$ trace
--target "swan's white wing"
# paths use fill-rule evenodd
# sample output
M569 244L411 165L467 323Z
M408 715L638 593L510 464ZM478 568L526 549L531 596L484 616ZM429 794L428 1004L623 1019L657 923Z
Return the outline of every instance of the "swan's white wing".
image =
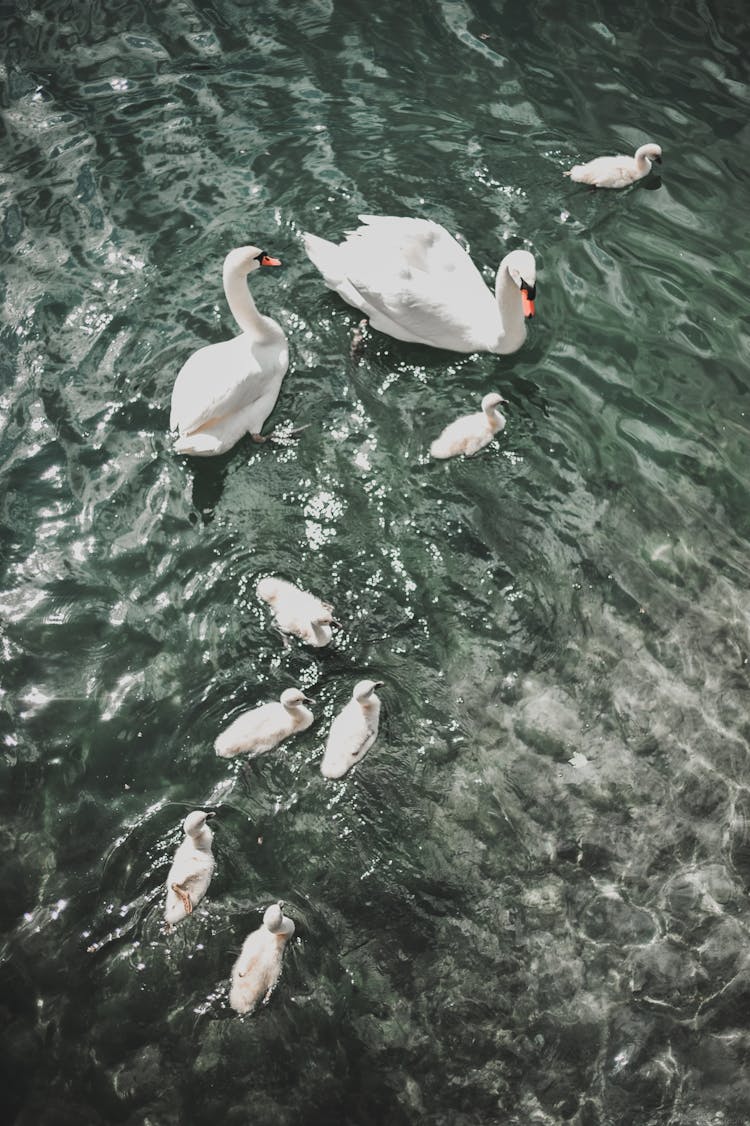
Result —
M246 408L260 399L275 401L288 364L288 349L283 335L272 341L257 341L247 334L242 334L230 340L202 348L189 358L177 376L172 394L170 428L185 434L196 430L210 422Z
M464 351L467 345L480 347L496 338L500 327L497 303L468 254L442 227L427 220L361 216L367 224L351 233L340 247L340 264L348 283L361 298L360 307L369 313L374 326L401 338ZM394 332L393 324L402 330Z

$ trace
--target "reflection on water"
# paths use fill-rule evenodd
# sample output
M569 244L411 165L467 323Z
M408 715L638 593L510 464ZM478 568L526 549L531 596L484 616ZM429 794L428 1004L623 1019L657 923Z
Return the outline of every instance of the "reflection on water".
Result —
M738 231L747 193L745 15L708 4L661 10L439 0L408 9L317 0L301 4L54 5L17 5L3 26L2 329L2 835L0 890L9 1118L20 1123L354 1123L739 1125L747 1119L746 1038L750 801L748 797L748 280ZM530 246L540 265L537 316L524 349L510 357L460 356L400 344L370 330L352 354L355 314L325 289L300 248L303 229L338 238L364 212L427 215L460 236L489 281L505 248ZM296 440L238 447L213 461L175 458L167 431L171 385L186 355L232 331L220 283L225 250L253 241L286 263L253 290L290 337L291 363L272 422L307 427ZM294 682L316 697L316 723L289 745L252 763L217 761L212 740L229 719ZM296 927L279 986L263 1012L241 1020L227 1007L229 968L267 903L281 898ZM170 938L161 931L163 885L187 810L215 809L217 870L207 899ZM329 650L285 647L253 593L259 574L278 573L331 600L344 627ZM380 739L342 784L324 783L318 767L329 721L362 676L385 680ZM425 454L441 427L492 388L511 400L505 433L476 459L435 465ZM590 192L563 179L562 169L599 153L630 150L647 138L664 146L663 171L626 192Z

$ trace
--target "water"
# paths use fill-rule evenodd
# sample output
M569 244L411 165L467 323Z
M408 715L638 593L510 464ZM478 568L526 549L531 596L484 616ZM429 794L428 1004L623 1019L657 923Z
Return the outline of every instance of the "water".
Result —
M3 19L2 638L2 982L7 1120L30 1124L511 1124L731 1126L748 1122L747 1032L750 857L748 411L747 16L732 2L677 5L527 2L305 3L42 3L6 5ZM526 346L512 357L460 357L369 335L361 363L348 357L355 314L325 289L300 249L301 230L337 237L363 212L427 215L463 236L489 281L506 246L530 246L539 261L537 315ZM298 442L257 447L247 440L218 460L177 459L166 434L172 381L190 351L233 332L219 281L224 252L248 241L283 259L285 268L253 279L256 299L288 332L292 359L273 422L310 425ZM317 723L287 749L250 766L216 760L210 744L228 719L293 682L317 698ZM227 1008L228 972L245 935L278 897L298 926L277 991L262 1013L240 1020ZM215 808L217 868L209 897L169 940L159 929L164 880L186 811ZM330 598L346 628L332 651L284 650L252 592L258 574L278 572ZM380 741L344 784L324 784L317 767L328 720L362 675L386 681ZM430 465L425 453L434 434L493 388L512 400L506 432L475 461ZM625 193L591 193L562 179L563 167L652 138L665 148L662 175Z

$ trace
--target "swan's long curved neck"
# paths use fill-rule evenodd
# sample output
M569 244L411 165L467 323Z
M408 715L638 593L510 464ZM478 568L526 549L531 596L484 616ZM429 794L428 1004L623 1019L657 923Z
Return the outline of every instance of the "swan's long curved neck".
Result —
M499 266L496 279L495 292L499 309L501 325L498 337L498 343L503 345L503 350L511 351L525 340L526 330L523 307L518 288L511 276L504 261Z
M266 318L258 311L247 285L247 271L230 264L229 266L225 265L223 273L223 284L228 305L238 325L242 331L261 337L272 335L272 330Z

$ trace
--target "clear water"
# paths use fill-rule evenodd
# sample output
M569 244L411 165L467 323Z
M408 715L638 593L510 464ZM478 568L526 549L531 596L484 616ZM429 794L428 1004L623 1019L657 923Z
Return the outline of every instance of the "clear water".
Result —
M2 843L0 881L5 1111L18 1124L511 1124L730 1126L748 1122L750 860L748 244L748 21L739 3L465 2L70 2L20 2L3 6L2 337ZM356 315L326 289L300 249L301 230L337 237L363 212L427 215L462 235L489 281L506 246L530 245L540 266L536 320L525 348L511 357L459 357L370 335L359 364L348 355ZM219 460L178 459L166 433L172 380L191 350L233 333L219 278L226 249L252 241L285 261L253 282L256 298L288 332L292 362L272 422L310 425L298 442L260 447L245 441ZM288 748L249 766L216 760L211 743L226 720L296 682L317 698L318 723ZM240 1020L227 1006L228 973L244 936L279 897L298 927L270 1006ZM273 570L331 598L346 628L332 651L284 650L252 593L257 576ZM217 870L208 899L169 940L159 928L164 880L186 811L215 808ZM381 739L344 785L324 784L317 767L328 720L363 674L386 681ZM492 388L512 400L503 438L472 462L429 463L430 438ZM652 138L665 148L662 176L623 193L592 193L562 178L563 167Z

